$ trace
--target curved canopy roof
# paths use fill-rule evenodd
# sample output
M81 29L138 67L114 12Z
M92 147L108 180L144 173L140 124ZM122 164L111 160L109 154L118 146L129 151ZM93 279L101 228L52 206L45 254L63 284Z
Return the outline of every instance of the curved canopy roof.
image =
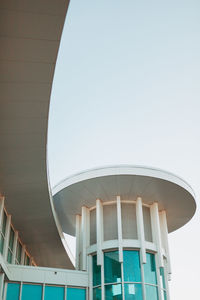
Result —
M75 215L81 213L81 206L84 205L90 207L94 206L97 198L103 201L110 201L116 199L116 195L120 195L122 200L136 200L138 196L142 197L144 204L151 204L155 201L158 202L159 210L166 210L169 232L174 231L188 222L194 214L196 209L195 197L192 188L183 180L175 175L162 170L138 166L114 166L90 170L70 177L58 184L53 190L53 195L55 207L64 232L75 235Z
M56 59L69 0L39 0L13 1L1 0L0 5L0 18L1 22L0 31L0 135L0 194L5 196L5 203L8 213L12 215L12 222L37 264L41 266L73 268L72 263L67 256L56 227L51 208L47 176L46 157L47 129L49 104Z

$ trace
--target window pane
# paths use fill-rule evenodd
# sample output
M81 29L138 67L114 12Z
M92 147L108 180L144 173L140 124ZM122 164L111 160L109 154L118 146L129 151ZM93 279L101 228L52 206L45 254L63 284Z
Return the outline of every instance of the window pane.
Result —
M8 249L7 259L8 263L11 263L12 261L12 254L10 250Z
M20 285L16 283L8 283L7 290L7 295L6 300L17 300L19 299Z
M145 263L144 266L144 271L145 283L157 284L156 273L155 259L155 255L150 253L146 253L147 261L146 265Z
M108 283L121 282L121 263L119 262L118 251L114 251L110 252L105 252L104 255L104 271L105 283Z
M21 260L22 247L21 243L18 241L17 252L17 259L20 264Z
M163 294L163 299L166 300L167 300L167 296L166 291L163 290L162 292Z
M43 286L39 285L23 284L22 289L22 296L21 300L41 300L42 298L42 287Z
M64 298L64 287L52 286L45 286L45 289L44 300L63 300Z
M14 238L14 231L11 227L10 231L9 242L9 247L12 251L13 250Z
M4 236L5 236L6 224L7 218L7 214L6 216L5 210L3 216L2 230Z
M76 299L81 300L85 300L86 298L86 291L85 289L77 288L67 288L67 300L74 300Z
M101 288L99 287L95 288L93 290L93 300L101 300Z
M97 255L94 255L92 259L93 259L93 286L96 286L101 284L101 266L97 266Z
M122 300L122 289L121 284L117 284L113 285L106 285L105 288L105 299L108 300Z
M125 251L127 250L123 251L123 257L124 277L124 281L129 282L141 282L141 272L140 263L139 252L137 251Z
M141 284L124 284L125 296L125 300L142 300L143 298L142 292L142 288Z
M115 204L111 204L113 205L104 205L103 208L103 214L104 232L104 240L111 240L118 239L117 224L117 205Z
M160 269L161 283L161 288L165 288L164 289L166 288L165 282L164 269L162 266Z
M3 235L1 233L0 238L0 252L3 253L4 239Z
M137 239L137 231L136 212L136 205L134 204L122 203L121 205L122 223L122 233L123 239Z
M145 285L146 295L146 300L156 300L160 299L158 297L158 292L157 287L149 285Z

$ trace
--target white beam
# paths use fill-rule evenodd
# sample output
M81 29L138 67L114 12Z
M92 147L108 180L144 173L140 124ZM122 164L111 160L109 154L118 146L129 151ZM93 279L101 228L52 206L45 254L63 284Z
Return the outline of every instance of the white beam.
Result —
M171 266L170 255L168 239L168 228L167 224L166 211L165 212L164 210L159 213L160 219L161 232L162 236L163 246L165 250L167 260L167 264L168 274L171 274Z
M159 267L164 267L164 264L162 250L161 236L160 227L159 217L158 204L159 203L155 202L150 206L151 221L152 229L153 241L156 245L158 256L158 263Z
M102 265L103 261L102 242L103 244L103 207L102 203L98 198L96 201L96 227L97 245L97 265Z
M79 270L80 266L80 258L79 260L80 254L80 249L81 239L80 241L81 236L79 235L81 235L80 231L81 217L80 215L76 215L76 262L74 263L76 263L75 267L76 265L76 270Z
M142 202L142 198L140 197L138 197L136 201L136 214L137 226L137 230L138 238L140 242L140 250L142 261L142 263L146 263L146 252L145 243L144 226L143 213Z
M121 208L121 203L120 196L117 196L117 217L118 233L118 241L119 247L118 245L119 251L119 262L123 262L123 257L122 236L122 225Z

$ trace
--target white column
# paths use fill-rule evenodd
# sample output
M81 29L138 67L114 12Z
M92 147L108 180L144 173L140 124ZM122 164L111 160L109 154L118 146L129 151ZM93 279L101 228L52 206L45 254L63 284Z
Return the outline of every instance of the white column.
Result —
M89 279L89 298L87 299L93 300L93 274L92 261L92 257L93 256L89 255L88 260L88 265L89 263L88 269L89 275L88 273Z
M80 235L80 229L81 221L81 217L80 215L76 215L76 270L79 270L80 266L80 261L79 257L80 253L80 241L81 243L80 238L81 238Z
M166 253L167 263L168 274L172 274L171 269L170 253L169 251L168 234L168 228L167 224L166 211L165 212L164 210L159 213L160 219L160 224L162 237L163 245L164 248Z
M121 209L121 203L120 196L117 196L117 217L118 233L118 241L119 245L118 243L119 253L119 262L123 262L123 257L122 236L122 226Z
M146 251L145 244L144 227L143 213L142 204L142 198L140 197L138 197L136 201L136 214L137 226L137 230L138 238L140 242L140 251L141 253L142 263L146 263Z
M97 245L97 265L102 265L103 261L102 242L103 244L103 207L102 203L98 198L96 201L96 227Z
M4 280L5 274L4 273L0 273L0 299L3 299L3 292Z
M0 197L0 227L2 227L2 223L4 210L4 200L5 198L4 197Z
M9 215L8 214L6 223L5 238L4 242L3 255L4 259L7 261L8 248L9 242L10 231L11 221L11 215Z
M159 217L158 204L159 203L155 202L150 206L151 221L152 229L153 241L156 245L158 256L158 266L160 267L164 267L164 263L163 259L162 250L161 237L160 226Z
M16 255L17 253L17 249L18 235L18 231L15 231L14 239L13 248L12 263L13 264L15 264Z
M89 229L90 231L89 222L89 209L87 207L83 206L82 209L81 227L82 237L82 270L87 270L87 248L89 245L89 238L90 234Z

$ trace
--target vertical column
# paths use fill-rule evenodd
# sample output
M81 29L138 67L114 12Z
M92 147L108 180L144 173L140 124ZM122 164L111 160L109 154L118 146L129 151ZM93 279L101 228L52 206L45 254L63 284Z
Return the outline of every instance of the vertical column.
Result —
M80 262L79 258L80 252L80 231L81 217L80 215L76 215L76 266L75 266L77 271L78 269L79 271L80 266Z
M157 250L158 254L158 261L159 267L164 267L163 257L162 253L161 238L160 225L159 218L158 203L156 202L154 202L151 206L150 208L151 220L152 229L153 241L156 245Z
M97 265L102 265L103 263L103 254L102 250L103 236L103 207L102 203L98 198L96 201L96 227L97 245Z
M17 249L18 235L18 231L15 231L14 239L13 248L12 263L13 264L15 264L16 255L17 253Z
M166 253L167 260L167 264L168 274L171 274L171 268L170 255L169 251L168 236L168 229L167 225L166 210L165 212L164 210L159 213L160 219L160 224L162 236L163 245Z
M87 270L87 248L89 245L90 230L89 223L89 209L87 207L83 206L82 209L81 227L82 239L82 270Z
M3 252L3 256L6 261L7 261L8 247L9 241L10 231L11 219L11 215L9 215L8 214L6 223L5 238Z
M119 262L123 262L123 257L122 236L122 226L121 209L121 203L120 196L117 196L117 217L118 233L118 239L119 247L118 245L119 251Z
M138 197L136 201L136 212L137 228L138 238L140 242L140 249L142 262L143 264L146 263L146 251L145 244L144 227L143 213L142 204L142 198L140 197Z
M5 274L4 273L0 273L0 299L3 299L3 292L4 280Z
M88 258L88 263L89 267L88 268L89 284L89 299L92 300L93 298L93 274L92 261L92 257L90 254Z

